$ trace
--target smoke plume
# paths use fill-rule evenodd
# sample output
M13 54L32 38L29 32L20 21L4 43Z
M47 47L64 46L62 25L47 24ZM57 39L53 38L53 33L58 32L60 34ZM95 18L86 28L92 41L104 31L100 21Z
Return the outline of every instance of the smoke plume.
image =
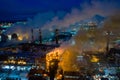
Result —
M50 32L57 28L63 30L68 30L70 25L76 24L75 23L88 18L96 14L103 15L103 16L107 16L111 14L118 9L118 7L119 3L116 3L112 0L105 0L101 1L95 0L91 0L90 2L91 3L85 2L82 4L80 4L80 10L79 8L75 8L71 9L71 12L59 11L55 13L56 12L51 12L39 13L33 18L32 19L28 19L28 22L27 20L26 24L21 23L17 24L15 24L8 29L6 33L8 34L17 33L22 35L24 34L28 35L26 39L30 39L31 35L30 29L34 29L35 34L34 32L35 37L36 39L38 35L36 29L41 29L43 33L43 36L50 36Z

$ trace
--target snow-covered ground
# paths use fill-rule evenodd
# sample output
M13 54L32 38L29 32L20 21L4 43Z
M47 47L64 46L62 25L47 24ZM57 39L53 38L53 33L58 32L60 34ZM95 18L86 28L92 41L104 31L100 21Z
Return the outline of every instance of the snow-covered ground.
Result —
M0 80L6 80L7 78L21 80L28 80L27 77L27 73L29 72L23 71L11 70L12 71L9 70L3 73L0 73Z

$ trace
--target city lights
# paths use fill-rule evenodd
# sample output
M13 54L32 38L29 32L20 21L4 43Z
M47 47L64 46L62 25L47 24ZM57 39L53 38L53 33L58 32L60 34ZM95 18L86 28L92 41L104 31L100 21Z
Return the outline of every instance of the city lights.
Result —
M93 55L91 59L91 62L98 62L99 61L99 57L98 59L97 57Z
M111 0L32 0L24 0L24 2L19 0L13 0L12 2L9 0L0 0L0 80L120 80L120 13L120 0L115 0L117 1Z
M22 36L20 36L19 35L18 40L22 41L20 40L23 40Z

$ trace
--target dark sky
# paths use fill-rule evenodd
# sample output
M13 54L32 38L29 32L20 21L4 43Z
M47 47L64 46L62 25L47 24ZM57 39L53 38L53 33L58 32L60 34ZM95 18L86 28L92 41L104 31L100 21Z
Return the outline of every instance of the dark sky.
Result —
M71 8L75 7L79 8L80 7L80 3L84 2L81 0L0 0L0 20L7 20L15 18L14 19L20 18L18 19L23 18L25 18L31 16L32 16L37 13L41 13L50 11L54 11L55 12L60 10L63 11L70 11L71 9Z
M113 7L116 8L120 8L120 0L0 0L0 21L5 21L14 20L19 19L17 20L25 19L29 17L31 17L38 13L42 13L52 11L52 12L63 11L69 12L72 10L70 9L76 8L80 10L82 10L85 8L81 7L82 4L87 3L88 7L90 7L94 4L91 3L95 1L108 3L107 5L109 5L109 2L112 2L113 3ZM108 8L106 9L110 9L112 8ZM104 7L103 8L104 10Z

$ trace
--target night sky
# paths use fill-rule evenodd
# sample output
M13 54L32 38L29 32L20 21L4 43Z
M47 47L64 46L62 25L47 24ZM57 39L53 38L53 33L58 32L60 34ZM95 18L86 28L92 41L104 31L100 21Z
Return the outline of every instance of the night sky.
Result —
M56 13L60 11L62 11L66 13L64 14L71 13L72 9L75 9L73 8L80 10L78 11L82 11L85 9L83 8L89 7L87 8L91 7L90 8L95 6L97 10L98 9L104 10L102 11L106 13L107 13L107 10L109 14L109 11L112 12L116 10L120 10L120 0L0 0L0 21L18 20L23 20L33 16L39 13L43 13L50 12L50 11ZM97 12L96 9L95 11Z

